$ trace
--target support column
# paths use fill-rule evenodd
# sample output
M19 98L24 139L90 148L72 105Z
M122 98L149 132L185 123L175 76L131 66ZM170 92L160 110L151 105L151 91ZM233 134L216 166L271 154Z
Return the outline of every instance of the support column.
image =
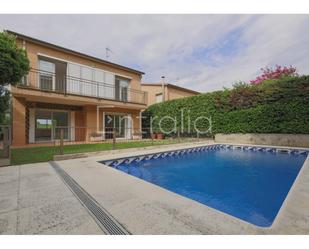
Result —
M15 146L21 146L26 145L27 141L26 140L26 109L25 100L21 98L12 97L12 102L12 139L12 145Z
M97 110L96 106L85 106L86 122L86 141L90 141L91 135L92 133L96 133L97 131Z

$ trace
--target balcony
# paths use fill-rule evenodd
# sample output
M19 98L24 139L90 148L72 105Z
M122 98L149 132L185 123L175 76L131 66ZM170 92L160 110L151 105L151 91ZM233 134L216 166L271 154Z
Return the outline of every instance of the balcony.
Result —
M105 99L118 101L127 103L142 104L147 104L147 93L143 91L132 89L129 87L124 87L115 83L115 85L79 78L74 77L67 75L59 74L41 70L31 69L26 77L25 76L22 80L18 85L18 87L30 89L36 89L42 91L49 92L53 92L65 95L74 95L98 98L99 99Z

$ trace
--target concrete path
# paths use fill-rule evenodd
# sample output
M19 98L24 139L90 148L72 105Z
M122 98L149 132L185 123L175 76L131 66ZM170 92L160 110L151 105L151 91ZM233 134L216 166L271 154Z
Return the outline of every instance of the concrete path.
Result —
M0 167L0 234L102 234L102 231L86 210L62 181L48 162L27 165L4 167Z

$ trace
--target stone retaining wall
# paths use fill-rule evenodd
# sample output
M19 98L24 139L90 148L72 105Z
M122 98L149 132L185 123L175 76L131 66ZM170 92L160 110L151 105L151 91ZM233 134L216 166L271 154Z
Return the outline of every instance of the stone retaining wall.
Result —
M248 144L271 145L283 146L300 147L309 147L309 134L253 134L246 134L236 133L234 134L216 134L215 137L215 142L232 143Z

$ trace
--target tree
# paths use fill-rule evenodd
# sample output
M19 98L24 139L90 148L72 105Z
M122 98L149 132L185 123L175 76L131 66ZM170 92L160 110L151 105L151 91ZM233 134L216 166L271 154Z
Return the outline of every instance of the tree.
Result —
M262 74L255 79L256 80L252 80L249 82L253 85L257 85L265 81L265 80L276 79L280 79L284 77L295 77L299 75L296 72L296 68L291 66L288 67L286 66L281 67L283 66L276 65L276 68L274 69L266 67L267 68L261 68Z
M5 122L5 116L7 111L9 107L10 95L8 91L0 85L0 124L6 123Z
M20 48L17 46L15 36L12 35L6 32L0 32L0 123L2 123L5 117L5 113L9 106L9 93L6 86L11 85L16 85L21 80L23 76L27 75L30 68L30 64L25 50Z

